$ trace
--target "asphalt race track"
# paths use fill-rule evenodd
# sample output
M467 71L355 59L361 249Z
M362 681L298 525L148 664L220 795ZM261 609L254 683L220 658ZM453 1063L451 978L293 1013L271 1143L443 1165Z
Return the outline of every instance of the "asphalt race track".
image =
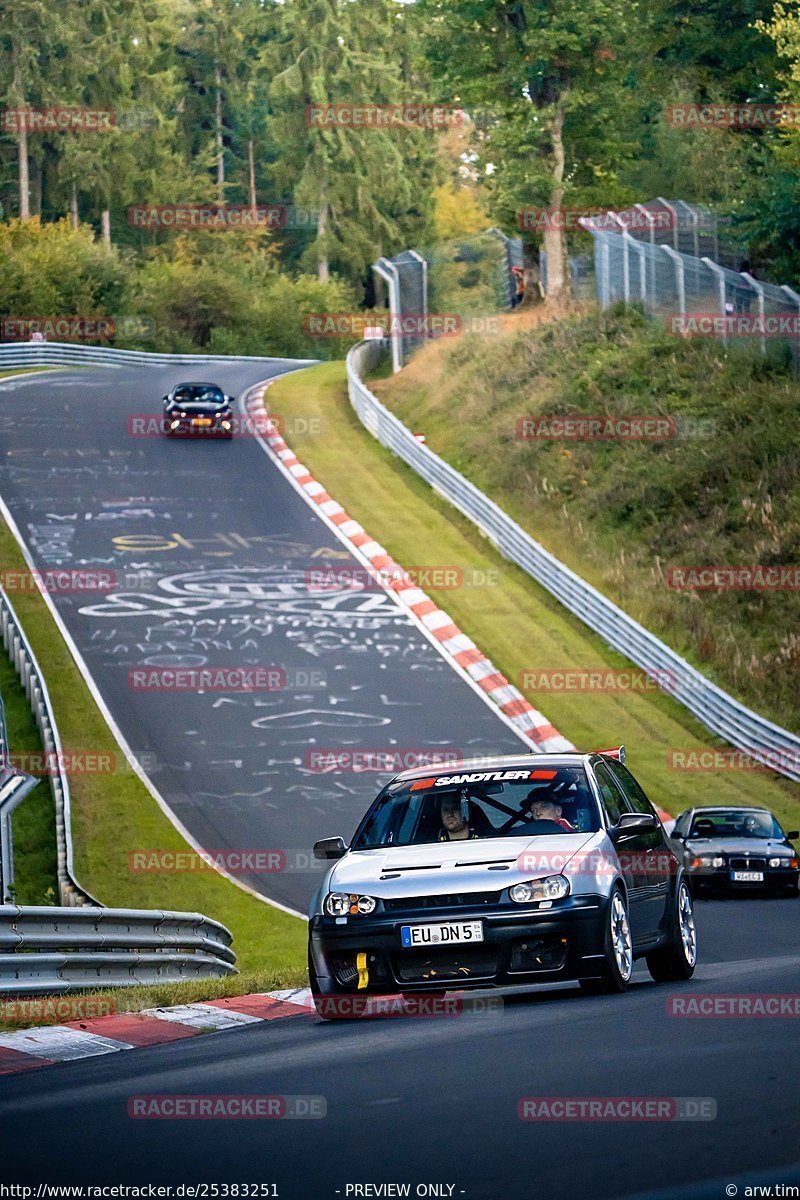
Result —
M690 1019L667 1015L669 998L709 993L796 993L800 968L797 935L800 901L744 899L702 902L698 907L701 964L693 982L679 986L653 984L639 966L631 990L623 997L585 997L573 985L510 997L499 1015L388 1019L328 1024L303 1016L9 1076L0 1084L0 1132L3 1182L105 1184L276 1183L281 1200L337 1200L350 1185L400 1183L445 1185L437 1195L480 1200L588 1200L656 1194L721 1198L733 1181L744 1198L745 1184L800 1183L800 1023L790 1018ZM140 1120L127 1117L130 1097L165 1093L323 1096L328 1114L319 1120ZM714 1121L523 1123L516 1114L520 1097L702 1097L716 1103Z
M309 860L314 840L339 833L348 838L385 776L365 771L321 773L314 751L433 750L476 754L519 751L521 740L452 669L390 596L380 590L320 590L309 571L363 569L248 435L216 442L134 435L132 417L161 414L161 396L181 378L204 378L239 396L249 385L298 366L287 359L241 365L224 360L197 368L82 369L0 381L0 491L39 568L114 571L115 588L107 594L54 593L54 599L123 735L161 794L197 841L208 851L277 851L286 869L240 876L268 897L303 913L322 868ZM131 686L131 672L141 668L202 667L274 667L285 674L278 690L251 692L144 691Z

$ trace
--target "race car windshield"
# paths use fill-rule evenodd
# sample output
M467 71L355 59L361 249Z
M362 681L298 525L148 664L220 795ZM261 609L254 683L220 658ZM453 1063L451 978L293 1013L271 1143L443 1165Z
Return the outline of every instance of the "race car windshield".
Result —
M691 838L710 839L733 838L783 839L785 835L779 824L770 813L746 810L735 810L715 811L695 814L689 836Z
M205 385L194 385L179 388L174 394L174 402L185 404L196 403L225 404L225 395L218 387Z
M378 798L357 832L352 845L353 850L436 843L456 840L563 835L598 831L598 813L583 768L577 767L468 773L400 782L389 786Z

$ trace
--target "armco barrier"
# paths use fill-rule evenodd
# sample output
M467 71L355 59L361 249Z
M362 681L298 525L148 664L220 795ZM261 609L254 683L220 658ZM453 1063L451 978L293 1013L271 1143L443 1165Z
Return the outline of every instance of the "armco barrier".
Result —
M91 907L74 908L28 907L0 905L0 996L59 992L81 988L120 987L236 974L231 934L224 926L197 913L168 912Z
M44 752L53 755L55 769L48 776L55 808L57 856L57 876L61 901L66 904L98 903L76 880L74 873L70 815L70 795L68 777L63 767L61 757L62 746L45 680L13 607L4 590L0 587L0 637L21 682L38 727Z
M189 354L165 354L63 343L34 342L0 344L0 371L24 368L67 366L104 366L108 367L141 366L158 367L180 365L195 365L220 361L228 356L221 355ZM317 360L298 360L252 356L234 356L231 361L237 363L264 363L291 362L295 367Z
M416 438L370 391L361 378L377 361L386 345L385 341L362 342L351 349L346 360L350 401L363 425L380 443L394 452L439 493L476 524L506 558L518 565L614 648L653 677L671 680L670 693L717 736L793 780L800 780L800 738L751 711L703 676L700 672L542 547L478 488Z

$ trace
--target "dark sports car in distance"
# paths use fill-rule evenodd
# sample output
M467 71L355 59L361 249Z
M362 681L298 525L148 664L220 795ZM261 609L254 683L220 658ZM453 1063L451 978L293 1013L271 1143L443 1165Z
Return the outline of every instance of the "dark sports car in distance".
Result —
M226 394L216 384L192 382L178 383L163 399L164 411L163 431L168 436L192 435L232 438L234 425L233 408L234 398Z
M673 848L680 859L695 895L713 892L769 892L797 897L800 860L790 841L800 836L797 830L786 833L768 809L753 807L734 808L703 807L685 811L677 818L671 834Z

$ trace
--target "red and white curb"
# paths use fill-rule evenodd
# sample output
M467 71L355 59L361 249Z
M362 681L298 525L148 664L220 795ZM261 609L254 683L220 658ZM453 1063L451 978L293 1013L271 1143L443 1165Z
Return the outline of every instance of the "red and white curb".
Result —
M19 1073L39 1067L194 1037L206 1033L224 1032L264 1021L294 1016L316 1015L309 989L295 989L212 1000L206 1002L151 1009L136 1013L113 1014L56 1025L0 1033L0 1076Z
M272 380L255 386L244 397L246 413L253 418L257 428L264 431L261 443L276 463L292 480L298 489L318 507L320 513L354 555L374 569L376 581L395 597L417 625L423 629L449 663L467 676L470 681L537 752L559 752L575 750L573 744L560 734L545 716L528 702L522 694L491 662L476 645L428 595L413 581L380 544L365 531L324 488L298 459L270 419L263 400Z

